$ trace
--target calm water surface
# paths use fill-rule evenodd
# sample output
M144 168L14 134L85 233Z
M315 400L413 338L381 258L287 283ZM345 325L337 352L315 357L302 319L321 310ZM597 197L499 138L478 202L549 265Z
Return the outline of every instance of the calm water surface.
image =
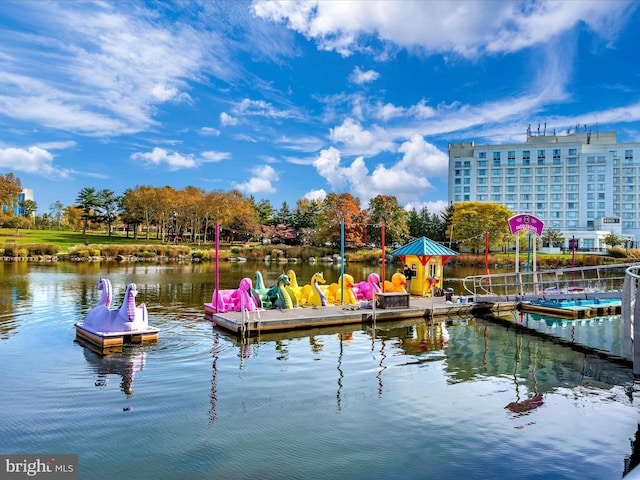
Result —
M35 265L0 263L0 391L0 453L78 453L81 478L228 479L278 478L357 479L610 479L621 478L640 419L638 393L630 369L541 338L478 319L451 319L445 324L427 325L421 320L379 325L375 332L368 326L267 335L246 343L229 337L204 320L202 304L210 299L213 288L213 265ZM157 345L125 348L121 353L101 356L75 342L74 326L99 299L97 286L100 276L108 276L114 287L114 303L120 305L127 283L138 284L138 302L147 302L151 324L161 329ZM222 288L231 288L257 267L222 264ZM264 275L275 278L283 267L260 267ZM304 266L297 266L299 283L311 277ZM316 266L330 282L340 273Z

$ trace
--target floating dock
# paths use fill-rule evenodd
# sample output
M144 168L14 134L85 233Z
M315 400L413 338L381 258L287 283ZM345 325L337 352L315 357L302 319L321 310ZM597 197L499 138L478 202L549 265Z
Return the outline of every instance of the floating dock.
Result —
M120 347L126 344L138 344L156 342L158 339L158 334L159 330L157 328L149 327L143 330L124 332L95 332L86 328L80 323L75 323L76 332L76 336L100 348L105 349L109 348Z
M553 299L525 302L520 303L519 309L524 312L540 314L569 319L574 319L621 314L621 300L608 300L604 301L594 300L568 300L564 299L558 300Z
M205 317L223 329L238 334L253 334L269 332L308 329L331 326L339 326L394 321L412 318L439 318L466 316L498 311L516 310L517 302L479 302L453 303L445 301L445 297L410 297L407 307L366 308L356 305L343 305L320 307L301 307L290 309L272 309L253 312L229 312L221 313L205 312Z

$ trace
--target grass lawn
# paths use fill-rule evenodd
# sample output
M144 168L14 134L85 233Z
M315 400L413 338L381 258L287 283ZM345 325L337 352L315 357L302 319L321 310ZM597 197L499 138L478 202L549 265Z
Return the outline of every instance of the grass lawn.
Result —
M87 241L91 244L161 244L159 240L151 239L148 241L142 237L135 241L133 238L126 238L122 233L114 233L110 240L108 235L104 233L92 232L87 232L86 238L81 232L46 230L22 230L0 228L0 244L8 242L19 244L54 244L59 246L62 252L67 252L69 248L75 245L82 245Z

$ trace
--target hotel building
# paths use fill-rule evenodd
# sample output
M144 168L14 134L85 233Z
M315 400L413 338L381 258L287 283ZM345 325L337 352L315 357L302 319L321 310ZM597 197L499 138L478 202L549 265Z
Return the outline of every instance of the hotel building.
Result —
M468 201L500 203L516 214L529 213L543 221L545 229L552 228L561 231L565 240L564 248L569 248L572 237L577 240L577 248L585 250L603 250L608 247L601 242L611 231L625 240L623 247L639 248L640 230L640 143L617 143L616 132L578 132L565 135L532 135L529 128L525 144L477 145L473 142L449 144L449 168L448 199L451 204Z

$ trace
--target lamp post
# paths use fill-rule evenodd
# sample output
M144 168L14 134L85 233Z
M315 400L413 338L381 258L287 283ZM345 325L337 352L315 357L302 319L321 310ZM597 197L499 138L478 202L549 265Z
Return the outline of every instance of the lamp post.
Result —
M574 280L575 271L574 273L575 264L575 252L576 244L575 235L572 235L571 243L572 253L572 283Z

